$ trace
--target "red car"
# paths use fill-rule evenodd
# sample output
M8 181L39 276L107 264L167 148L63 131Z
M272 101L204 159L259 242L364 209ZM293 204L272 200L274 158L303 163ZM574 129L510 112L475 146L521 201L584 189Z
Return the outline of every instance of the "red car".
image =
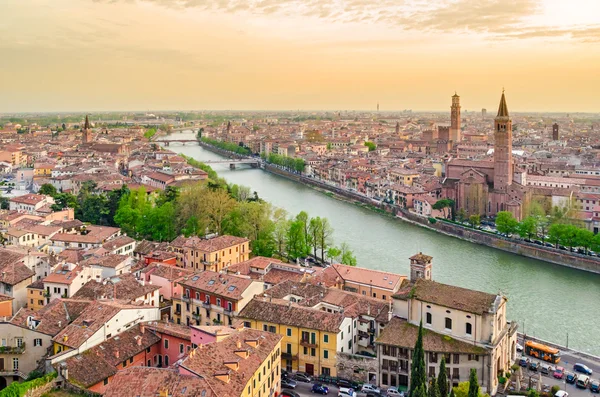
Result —
M556 367L554 372L553 375L554 378L561 379L564 377L564 368L562 367Z

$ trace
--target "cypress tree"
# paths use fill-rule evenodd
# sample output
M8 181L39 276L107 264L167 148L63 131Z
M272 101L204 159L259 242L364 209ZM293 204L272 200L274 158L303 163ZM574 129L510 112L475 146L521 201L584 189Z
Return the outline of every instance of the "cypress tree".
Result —
M422 321L420 322L418 333L418 337L414 349L411 368L410 391L411 396L416 392L421 392L416 389L423 388L422 392L426 395L427 393L427 380L425 364L425 360L423 346L423 332Z
M446 367L445 358L446 357L442 356L437 381L437 386L439 393L440 397L448 397L448 383Z
M455 394L453 386L451 389L450 387L450 397L455 397Z
M432 377L429 386L428 393L428 397L441 397L437 386L437 382L435 377Z
M416 388L415 388L413 392L411 392L410 396L413 397L428 397L425 384L423 384Z
M476 371L473 367L470 371L468 397L478 397L479 395L479 388L477 376Z

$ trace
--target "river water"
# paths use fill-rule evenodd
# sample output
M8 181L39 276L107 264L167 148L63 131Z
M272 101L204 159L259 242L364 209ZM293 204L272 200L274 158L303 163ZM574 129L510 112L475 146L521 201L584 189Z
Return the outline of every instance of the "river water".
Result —
M249 166L241 165L235 170L230 170L228 164L212 164L215 171L229 182L248 186L262 198L294 215L303 210L314 216L327 217L335 230L333 237L337 245L347 242L354 252L361 267L383 270L405 275L409 274L409 257L418 252L433 256L433 279L440 282L493 293L502 293L508 297L508 319L519 321L519 330L529 335L564 345L582 351L600 356L600 275L589 273L523 257L483 246L467 242L418 227L330 197L303 185ZM196 145L172 143L167 149L195 158L200 161L218 160L223 158ZM171 139L193 139L193 134L175 133Z

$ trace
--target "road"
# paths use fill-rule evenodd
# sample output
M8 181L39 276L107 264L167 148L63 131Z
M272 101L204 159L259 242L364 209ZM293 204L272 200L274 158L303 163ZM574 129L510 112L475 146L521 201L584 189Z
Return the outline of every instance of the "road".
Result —
M311 390L313 383L307 383L298 381L296 389L293 390L301 396L306 397L310 396L313 397L316 395L312 393L311 394ZM328 396L337 396L339 389L335 386L327 385L329 392ZM356 397L362 397L366 396L366 394L358 392ZM281 390L286 390L285 388Z

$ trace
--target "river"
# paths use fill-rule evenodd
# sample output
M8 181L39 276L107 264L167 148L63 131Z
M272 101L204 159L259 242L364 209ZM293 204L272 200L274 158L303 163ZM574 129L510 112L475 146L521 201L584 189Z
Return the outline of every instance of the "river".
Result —
M383 270L405 275L409 274L409 257L418 252L433 256L432 273L435 281L493 293L502 293L508 297L508 318L519 322L520 332L563 345L575 349L600 356L600 275L590 273L527 258L446 236L330 197L306 186L249 166L241 165L235 170L230 170L228 164L213 164L213 169L230 183L248 186L262 198L294 215L303 210L314 216L327 217L335 230L333 237L337 245L347 242L354 252L361 267ZM217 160L223 157L195 145L173 143L167 148L202 161ZM175 133L172 139L193 139L193 134Z

